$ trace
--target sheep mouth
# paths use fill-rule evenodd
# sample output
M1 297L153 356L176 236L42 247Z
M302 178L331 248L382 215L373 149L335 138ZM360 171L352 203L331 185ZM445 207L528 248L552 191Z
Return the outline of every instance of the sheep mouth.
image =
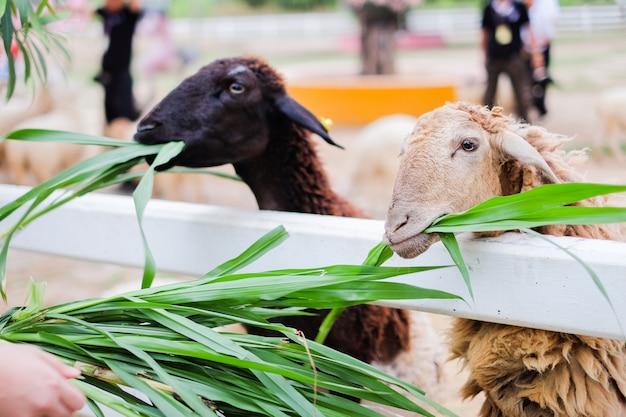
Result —
M165 171L177 165L176 160L176 158L174 158L169 161L163 164L156 166L155 169L158 172ZM152 155L147 155L145 158L146 162L150 165L152 165L156 159L156 155L154 154Z
M168 139L164 139L159 135L155 134L155 132L151 130L139 130L139 127L137 131L133 136L133 141L140 143L144 145L156 145L170 142L173 141Z
M409 259L414 258L426 251L430 246L439 240L439 236L436 234L428 234L421 232L407 237L398 241L394 241L394 237L393 234L385 234L384 241L396 254L403 258Z

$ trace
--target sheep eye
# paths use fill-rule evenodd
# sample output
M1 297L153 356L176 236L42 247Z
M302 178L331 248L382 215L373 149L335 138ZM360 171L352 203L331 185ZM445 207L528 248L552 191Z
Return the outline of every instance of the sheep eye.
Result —
M244 86L240 84L235 82L236 83L232 83L229 87L230 92L234 94L240 94L244 92L245 91L245 87Z
M478 147L478 144L474 141L467 139L465 139L461 144L462 149L467 152L471 152L475 151Z

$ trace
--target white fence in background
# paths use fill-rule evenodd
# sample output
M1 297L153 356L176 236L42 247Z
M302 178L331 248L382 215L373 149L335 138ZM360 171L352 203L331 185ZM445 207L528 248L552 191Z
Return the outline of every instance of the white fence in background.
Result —
M193 34L194 39L199 36L210 39L221 40L300 38L322 38L354 35L359 33L358 21L348 9L342 11L326 13L306 13L266 15L222 16L217 17L177 19L172 21L172 33L181 36ZM407 17L408 29L418 34L439 35L445 37L458 37L475 36L479 31L481 15L479 8L445 9L433 9L417 8L409 13ZM595 6L562 6L558 29L562 33L589 33L598 31L626 29L626 7L617 5Z
M626 242L603 241L566 237L552 238L593 269L612 298L613 310L583 267L562 250L540 238L513 233L492 239L474 239L468 233L459 237L462 253L470 271L474 300L470 298L460 273L453 267L401 277L397 280L455 293L466 300L412 300L383 303L387 305L488 321L573 333L624 339L621 323L626 323L626 304L622 299L626 293ZM264 271L274 269L315 267L337 264L359 264L382 237L383 221L267 211L251 211L187 203L153 200L148 205L144 218L144 229L159 270L200 276L220 264L239 254L257 239L278 225L283 225L291 236L285 243L248 267L246 271ZM81 198L38 219L20 232L11 247L86 260L141 267L144 259L143 247L131 197L95 193ZM385 265L451 265L452 261L441 244L436 244L413 261L394 257ZM25 187L0 184L0 206L12 201L27 191ZM0 222L0 229L4 232L14 223L15 215Z

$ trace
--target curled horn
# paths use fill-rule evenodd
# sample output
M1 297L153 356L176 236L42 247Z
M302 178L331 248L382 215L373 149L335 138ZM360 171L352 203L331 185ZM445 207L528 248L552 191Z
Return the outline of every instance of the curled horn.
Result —
M531 165L543 172L550 181L556 184L561 183L560 180L548 165L536 149L520 136L510 131L507 131L498 137L497 144L504 153L512 157L518 161L523 165Z

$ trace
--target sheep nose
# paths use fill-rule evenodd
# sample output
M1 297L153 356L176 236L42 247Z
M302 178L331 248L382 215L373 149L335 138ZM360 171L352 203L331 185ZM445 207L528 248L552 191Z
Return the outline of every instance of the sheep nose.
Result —
M137 132L143 132L152 130L156 128L157 127L157 123L155 122L149 122L143 123L142 121L137 127Z
M393 245L399 241L403 240L403 237L397 235L398 233L402 233L402 229L408 222L408 216L404 216L404 218L399 218L391 219L388 217L385 223L384 227L383 242L388 245Z
M407 224L409 219L409 214L399 215L395 216L390 213L387 217L385 224L385 230L388 234L396 232Z

